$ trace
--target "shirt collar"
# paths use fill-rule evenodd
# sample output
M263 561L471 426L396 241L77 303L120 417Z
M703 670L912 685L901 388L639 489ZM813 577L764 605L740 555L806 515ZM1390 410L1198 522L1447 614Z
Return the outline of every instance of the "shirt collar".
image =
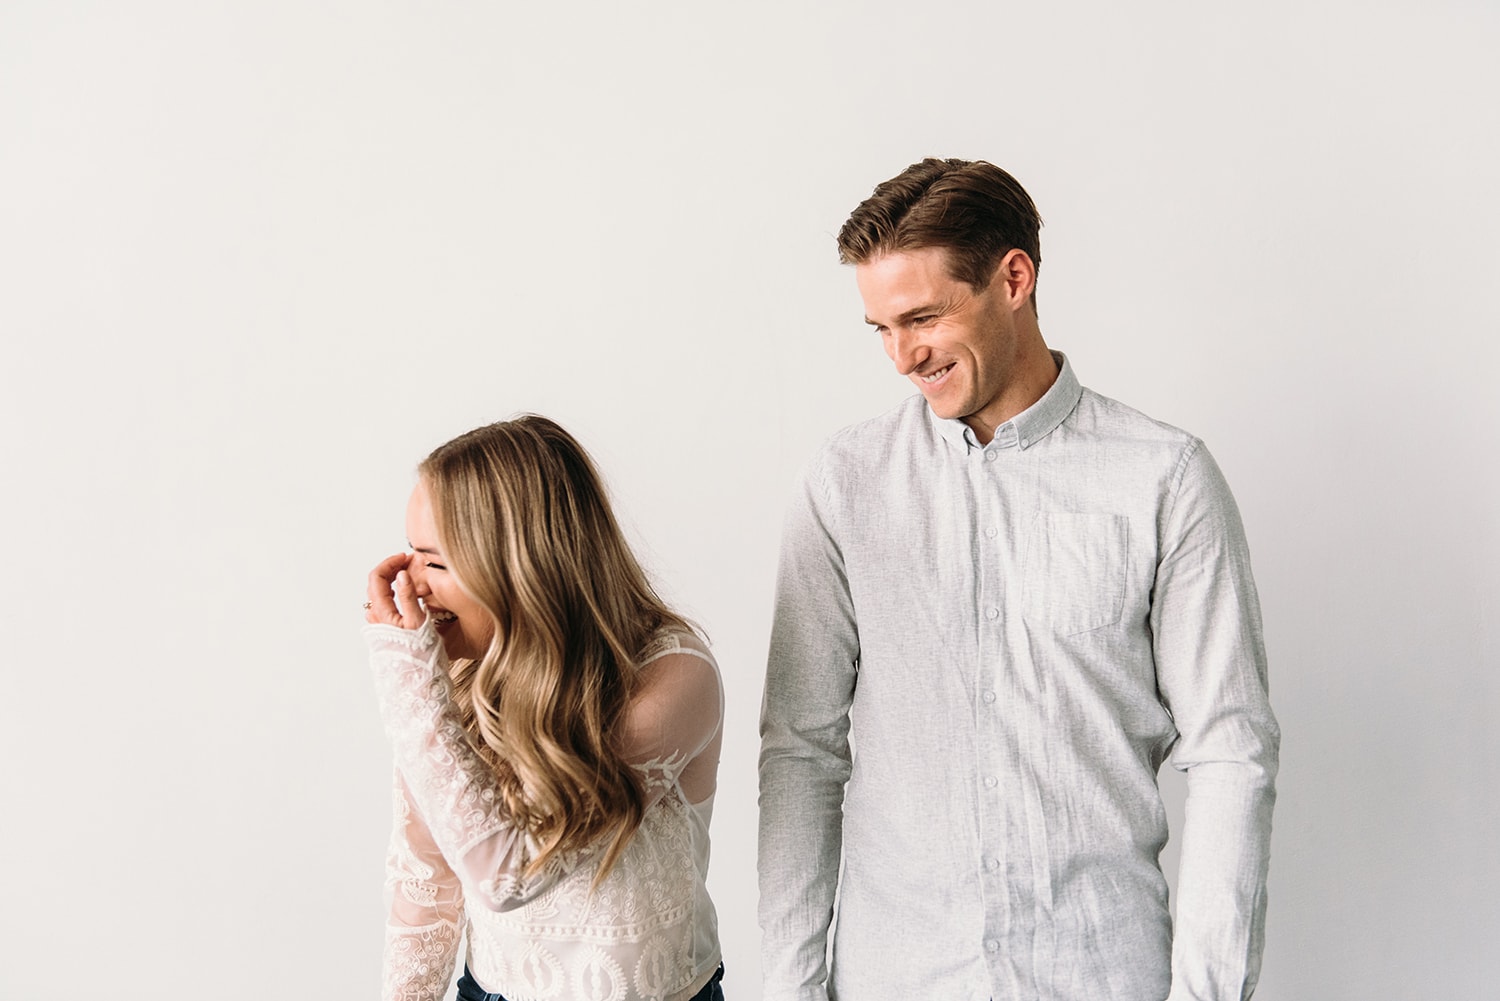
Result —
M1023 450L1035 444L1052 432L1075 408L1081 396L1082 388L1067 357L1061 351L1051 351L1052 356L1059 366L1059 374L1050 388L1031 406L997 428L991 446L1000 448L1017 447ZM928 406L928 415L940 435L952 445L967 452L981 448L971 430L961 419L939 419Z

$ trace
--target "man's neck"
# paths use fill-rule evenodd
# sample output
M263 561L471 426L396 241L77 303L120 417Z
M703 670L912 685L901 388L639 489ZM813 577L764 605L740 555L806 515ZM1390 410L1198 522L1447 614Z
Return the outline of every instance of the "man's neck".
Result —
M993 404L982 412L963 419L981 445L989 445L996 429L1026 410L1042 398L1055 382L1060 372L1060 367L1037 331L1023 339L1017 355L1016 364L1006 388Z

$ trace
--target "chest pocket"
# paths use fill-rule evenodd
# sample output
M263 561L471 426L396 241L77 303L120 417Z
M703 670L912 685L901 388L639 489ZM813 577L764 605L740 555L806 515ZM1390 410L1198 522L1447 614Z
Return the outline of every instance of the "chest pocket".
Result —
M1026 550L1023 575L1024 601L1023 612L1028 625L1045 626L1062 635L1074 635L1117 623L1122 615L1125 591L1129 519L1120 515L1096 513L1043 513L1036 516Z

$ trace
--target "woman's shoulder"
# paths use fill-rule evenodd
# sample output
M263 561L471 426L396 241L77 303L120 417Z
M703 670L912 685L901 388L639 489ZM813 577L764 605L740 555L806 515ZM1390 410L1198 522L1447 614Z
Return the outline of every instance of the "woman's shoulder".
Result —
M691 759L717 729L723 712L723 691L718 666L705 641L695 633L676 626L658 632L650 641L640 657L635 687L625 722L626 744L640 746L670 746L688 752L685 759Z
M706 642L695 633L679 626L667 626L656 632L647 643L638 657L638 667L644 667L653 662L675 654L695 657L718 667Z

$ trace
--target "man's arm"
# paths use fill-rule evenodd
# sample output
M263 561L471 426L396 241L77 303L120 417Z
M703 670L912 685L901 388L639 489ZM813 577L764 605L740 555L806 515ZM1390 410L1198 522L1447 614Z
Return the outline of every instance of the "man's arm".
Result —
M1270 708L1259 605L1238 509L1218 467L1200 442L1193 440L1180 461L1176 488L1167 508L1151 613L1158 686L1180 735L1172 755L1173 766L1186 772L1188 792L1180 862L1170 1001L1239 1001L1250 997L1258 980L1264 936L1265 892L1280 731Z
M843 558L830 521L822 479L815 464L807 470L784 527L775 614L761 719L759 869L764 1001L827 1001L827 944L840 865L843 791L850 774L849 710L855 686L858 640Z

